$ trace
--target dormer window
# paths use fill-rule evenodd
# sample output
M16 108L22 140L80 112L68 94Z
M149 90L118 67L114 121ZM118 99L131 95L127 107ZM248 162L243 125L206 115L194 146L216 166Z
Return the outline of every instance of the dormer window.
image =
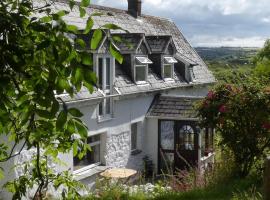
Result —
M163 72L163 78L166 79L173 79L174 69L174 64L178 62L177 61L175 58L171 57L164 57Z
M147 81L148 71L148 64L152 64L152 61L146 57L140 56L142 57L139 56L135 57L135 66L134 75L134 79L136 82L137 83L141 83Z

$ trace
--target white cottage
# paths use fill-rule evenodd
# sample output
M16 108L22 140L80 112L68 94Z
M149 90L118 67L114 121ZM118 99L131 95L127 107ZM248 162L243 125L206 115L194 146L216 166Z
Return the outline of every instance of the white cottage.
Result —
M154 171L159 174L165 167L165 160L174 168L186 168L183 158L192 165L201 166L206 163L213 161L213 134L210 128L201 130L197 125L198 119L193 108L193 103L207 94L208 87L216 81L204 62L186 40L178 28L171 20L158 17L141 14L141 0L128 0L128 10L123 10L93 5L87 9L87 13L100 12L104 15L94 17L95 28L110 22L127 30L128 34L120 31L113 31L106 36L94 54L94 69L98 78L98 87L91 95L87 90L83 90L72 99L67 96L62 96L63 100L70 106L79 108L84 114L84 120L89 128L89 143L93 151L88 153L82 160L72 157L72 153L62 156L68 164L68 168L72 170L77 177L85 182L89 182L91 175L98 173L108 167L122 167L143 170L143 157L147 155L154 165ZM124 42L114 43L124 57L124 64L120 64L108 53L108 39L113 36L120 36ZM65 20L83 28L85 23L78 16L75 9ZM65 3L58 2L56 6L58 10L66 7Z
M141 0L128 0L128 10L124 10L94 5L89 6L86 10L88 14L95 12L103 13L103 15L94 17L95 28L108 23L116 24L129 32L113 31L107 34L94 54L94 69L98 78L98 86L91 95L85 88L73 98L64 95L60 96L66 103L68 107L78 107L84 114L83 120L89 128L88 141L92 149L83 159L73 158L73 153L62 155L60 159L66 162L66 166L59 167L59 169L71 169L78 179L88 184L92 182L94 176L108 167L120 167L143 170L143 157L148 156L152 160L155 172L159 173L165 169L165 160L174 168L185 168L186 164L180 157L185 159L192 165L201 166L208 161L212 162L212 153L213 134L211 129L200 129L197 124L198 119L192 106L194 102L207 94L209 86L214 83L215 79L203 61L190 45L178 28L171 20L163 18L141 14ZM114 44L124 56L124 64L120 64L108 53L108 38L116 35L120 36L125 42ZM70 23L85 28L86 19L79 18L79 9L75 8L65 19ZM68 6L64 0L54 3L56 9L68 9Z

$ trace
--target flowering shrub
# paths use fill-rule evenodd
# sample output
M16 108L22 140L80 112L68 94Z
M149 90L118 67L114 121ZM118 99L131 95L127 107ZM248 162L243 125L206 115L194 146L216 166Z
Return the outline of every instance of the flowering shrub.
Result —
M270 145L270 96L269 87L266 87L255 82L250 81L237 86L229 84L221 84L212 89L208 94L198 105L199 116L201 117L201 125L204 127L210 127L214 128L221 133L222 137L221 143L229 147L234 155L235 161L238 167L238 171L239 175L244 176L248 175L255 161L263 157L265 151Z

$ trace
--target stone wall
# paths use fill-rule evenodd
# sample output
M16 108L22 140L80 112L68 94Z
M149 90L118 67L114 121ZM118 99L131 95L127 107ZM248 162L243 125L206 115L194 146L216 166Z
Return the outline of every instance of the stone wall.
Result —
M106 145L106 152L105 156L106 166L121 168L130 168L138 170L142 170L143 168L143 162L142 157L143 159L144 153L142 152L140 153L135 155L131 155L131 142L130 131L126 131L121 133L108 135Z
M128 131L117 134L115 134L109 135L107 139L106 150L106 155L104 156L106 161L106 166L115 167L125 167L128 161L129 154L130 150L130 132L126 132Z

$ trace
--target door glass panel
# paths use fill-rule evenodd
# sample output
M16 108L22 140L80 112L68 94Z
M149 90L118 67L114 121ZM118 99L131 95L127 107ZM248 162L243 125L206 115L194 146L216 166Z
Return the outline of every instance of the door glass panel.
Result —
M174 153L161 152L163 153L161 153L160 168L162 173L169 173L173 171L174 169Z
M194 145L195 133L193 129L190 125L184 125L180 128L179 133L179 134L180 139L179 137L180 141L179 139L180 145L180 150L194 150Z
M174 150L174 121L161 121L161 134L160 141L162 150L163 149L170 150Z

